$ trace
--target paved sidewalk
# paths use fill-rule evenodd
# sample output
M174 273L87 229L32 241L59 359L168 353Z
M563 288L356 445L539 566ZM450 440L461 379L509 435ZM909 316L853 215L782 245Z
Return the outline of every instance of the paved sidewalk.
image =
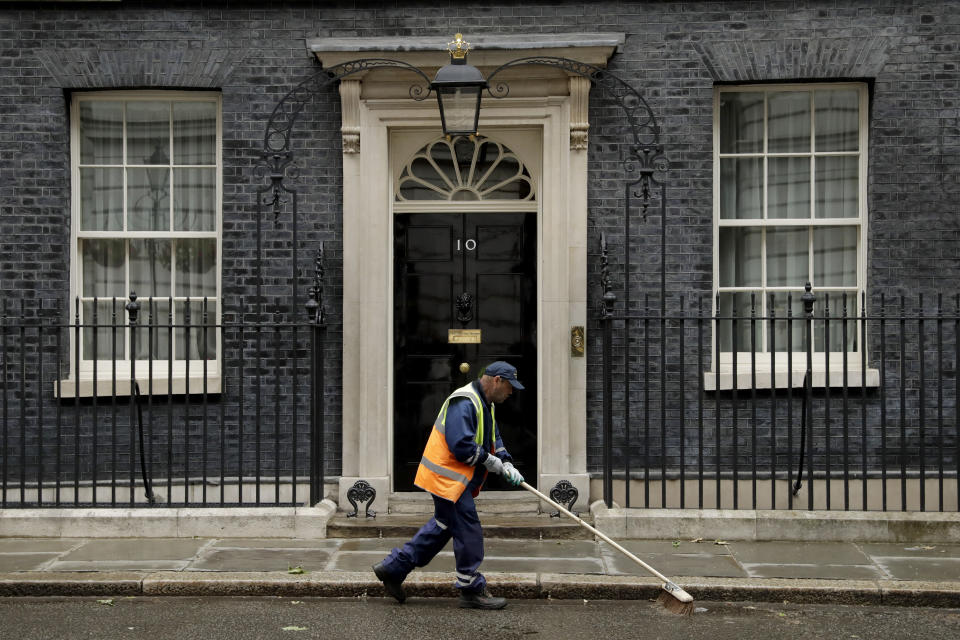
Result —
M369 568L403 540L386 538L320 539L270 539L214 538L138 539L0 538L0 595L128 593L326 595L383 596L382 589ZM772 600L915 604L960 607L960 544L921 543L775 542L628 540L621 544L689 590L697 599ZM486 557L482 569L499 592L514 597L655 598L658 583L641 568L605 543L588 540L517 540L493 538L486 541ZM452 595L453 550L448 547L428 566L408 578L408 588L413 596Z

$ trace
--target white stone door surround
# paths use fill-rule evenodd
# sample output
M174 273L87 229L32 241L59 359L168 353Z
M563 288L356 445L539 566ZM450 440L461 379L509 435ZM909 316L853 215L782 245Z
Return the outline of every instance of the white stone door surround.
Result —
M343 446L338 502L341 509L350 508L345 493L357 480L366 480L377 490L376 510L388 510L391 489L393 400L393 190L395 166L391 161L391 137L401 131L441 131L436 100L412 101L408 89L419 80L415 74L393 69L370 71L341 80L343 151ZM521 66L507 71L501 79L510 83L510 97L497 100L484 95L479 130L534 129L543 138L538 181L538 388L531 390L538 396L539 487L546 492L560 480L568 480L579 490L581 503L590 500L586 460L586 358L571 356L571 329L587 326L587 107L590 84L587 79L545 66ZM623 38L623 34L562 34L558 36L464 36L475 48L467 60L486 74L504 62L533 55L561 56L603 67ZM392 58L416 65L432 77L438 66L447 63L446 42L452 38L385 39L308 39L307 46L325 67L360 58Z

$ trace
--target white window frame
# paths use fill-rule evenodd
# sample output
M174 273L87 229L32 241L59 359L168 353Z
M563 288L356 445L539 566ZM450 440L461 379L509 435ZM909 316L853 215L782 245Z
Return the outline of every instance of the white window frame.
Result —
M202 92L167 90L146 91L104 91L75 93L71 99L70 126L71 185L70 298L68 323L75 323L77 300L82 290L82 267L79 250L80 240L88 239L216 238L216 298L208 298L208 304L215 303L215 311L208 315L207 326L220 326L222 314L222 169L223 165L222 116L222 95L218 92ZM145 102L158 100L176 102L210 101L216 104L215 227L213 231L80 231L81 202L80 167L122 167L124 171L124 217L127 209L126 169L133 166L126 157L126 125L124 120L124 163L120 165L80 165L80 102L87 101ZM215 333L216 359L192 359L188 362L177 358L173 362L155 357L152 361L152 374L149 360L137 358L135 376L141 394L188 394L219 393L221 389L222 332L217 328L209 328ZM55 394L63 398L118 395L124 396L132 394L130 353L116 360L115 375L113 359L98 359L96 366L96 387L94 391L94 361L81 354L78 373L76 332L72 325L69 330L69 370L65 379L55 383ZM148 298L140 296L139 331L145 331L149 319ZM128 315L125 309L128 298L117 298L117 324L128 324ZM167 313L156 313L153 320L159 331L166 331ZM125 327L122 331L126 352L130 344L130 329ZM201 318L192 318L191 322L200 332ZM197 167L210 168L211 165L174 165L188 168ZM110 324L111 319L98 317L98 324ZM153 299L159 304L169 299L165 297ZM203 298L191 298L191 302L201 303ZM86 321L80 308L81 323ZM174 166L172 153L169 166ZM177 295L175 302L185 299ZM128 256L125 262L129 270Z
M754 362L750 351L738 348L736 378L733 374L734 353L727 351L719 353L719 367L705 373L705 389L710 390L752 387L755 371L757 388L801 387L807 364L805 351L795 349L792 355L792 376L788 364L786 345L778 345L772 366L769 352L760 350L766 343L768 324L764 311L770 293L792 293L796 302L804 292L803 283L788 287L768 287L764 276L759 287L719 287L720 258L719 243L721 228L742 227L769 228L851 226L859 227L858 240L856 302L852 305L848 294L848 303L859 316L862 296L866 290L868 141L868 86L864 83L852 82L720 85L714 87L713 116L713 279L712 310L716 317L718 294L759 291L757 303L761 337ZM768 219L767 159L771 157L812 157L810 180L811 207L816 207L816 161L818 157L858 155L858 218L832 218ZM770 153L767 148L768 130L767 100L764 101L763 149L755 153L720 153L720 100L723 93L744 92L769 94L784 91L810 91L811 145L809 153ZM857 152L818 152L815 147L816 138L814 92L819 89L852 89L859 92L859 143ZM762 158L764 174L761 218L739 219L721 219L721 158ZM815 352L813 356L813 387L844 386L843 351ZM871 387L879 386L879 371L868 368L864 372L861 352L860 325L857 321L857 350L846 352L847 362L846 384L852 387L864 385ZM853 287L815 287L818 304L822 304L824 294L831 293L831 315L839 317L842 291L849 292ZM766 270L767 241L761 243L761 269ZM716 354L718 337L716 330L712 338L712 353ZM794 321L802 324L802 314Z

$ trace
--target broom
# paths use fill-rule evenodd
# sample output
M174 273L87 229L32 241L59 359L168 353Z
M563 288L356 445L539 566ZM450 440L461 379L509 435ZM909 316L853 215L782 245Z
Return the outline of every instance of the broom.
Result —
M673 613L681 615L691 615L694 610L693 598L686 591L622 546L572 513L525 482L521 482L520 486L575 520L582 526L595 535L621 552L663 582L661 586L662 590L657 599L657 603Z

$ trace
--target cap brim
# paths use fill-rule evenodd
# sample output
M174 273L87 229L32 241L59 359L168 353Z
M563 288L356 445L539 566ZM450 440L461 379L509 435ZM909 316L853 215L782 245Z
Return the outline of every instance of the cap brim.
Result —
M512 379L507 379L510 384L516 389L520 390L524 390L525 388L518 380Z

